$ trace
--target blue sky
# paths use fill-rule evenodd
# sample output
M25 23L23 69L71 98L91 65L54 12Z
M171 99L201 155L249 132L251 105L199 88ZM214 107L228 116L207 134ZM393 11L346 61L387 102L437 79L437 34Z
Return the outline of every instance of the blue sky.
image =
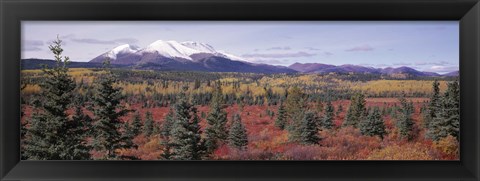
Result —
M408 66L424 71L443 73L458 70L459 62L459 26L458 21L307 21L303 22L291 21L145 21L22 21L22 58L41 58L52 59L52 55L47 46L56 38L57 34L64 40L64 55L68 56L74 61L87 61L119 45L126 43L144 47L157 40L194 41L206 43L219 50L243 57L252 62L287 66L296 62L307 63L321 63L338 65L347 64L352 64L375 67L393 67Z

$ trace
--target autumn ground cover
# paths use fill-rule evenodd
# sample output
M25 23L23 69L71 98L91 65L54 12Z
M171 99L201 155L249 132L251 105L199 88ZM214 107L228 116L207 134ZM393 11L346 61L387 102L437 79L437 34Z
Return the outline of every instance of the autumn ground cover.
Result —
M134 114L138 114L144 124L147 112L152 114L155 129L161 129L172 106L182 87L188 86L189 102L198 102L194 105L199 121L200 129L204 134L208 125L206 118L212 110L209 101L214 84L218 81L221 85L225 101L221 108L225 111L227 120L225 127L230 128L235 114L239 114L246 131L248 143L245 149L232 148L226 141L220 143L207 159L217 160L450 160L458 159L458 140L450 136L436 141L428 138L424 118L425 110L430 100L432 80L388 80L350 81L339 78L335 75L262 75L258 76L251 74L220 74L219 79L192 79L176 80L165 78L148 78L143 80L138 77L147 76L149 71L134 71L135 76L122 77L123 71L117 74L121 76L115 86L121 88L126 98L122 103L128 109L133 111L120 118L125 124L132 124ZM316 133L320 140L315 144L305 144L290 140L290 131L276 127L275 122L279 114L279 106L289 96L285 95L292 86L304 87L306 98L306 110L318 110L318 102L331 102L334 110L333 125L331 129L320 128ZM386 132L383 138L364 135L358 127L344 126L344 122L347 111L351 106L351 91L359 91L365 93L365 107L368 112L375 107L379 108ZM160 160L165 150L161 137L158 132L148 136L142 133L134 136L132 140L136 147L118 150L120 155L132 156L142 160ZM42 77L40 70L27 70L22 72L24 82L22 92L23 102L22 107L23 111L22 122L25 127L29 127L28 121L36 110L32 105L34 98L41 90L37 83ZM96 79L104 73L95 69L72 69L69 73L80 87L76 91L88 105L91 88ZM411 140L402 139L398 129L401 102L399 98L406 95L406 101L413 103L413 110L411 117L413 123ZM447 80L440 80L440 91L445 93ZM82 110L86 115L94 117L93 112L85 106ZM102 155L93 150L91 154L93 159L98 158ZM71 108L68 114L73 114L75 109ZM322 117L323 112L319 111L317 116ZM193 96L204 96L197 99ZM205 139L205 134L200 135Z

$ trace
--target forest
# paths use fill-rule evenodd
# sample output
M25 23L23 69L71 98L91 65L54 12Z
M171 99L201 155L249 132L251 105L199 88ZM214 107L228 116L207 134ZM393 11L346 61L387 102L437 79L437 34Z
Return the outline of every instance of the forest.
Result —
M272 74L221 72L184 72L122 69L112 68L107 58L102 68L68 68L69 58L62 55L61 41L57 40L49 47L55 57L56 65L46 66L41 69L21 70L21 154L23 160L455 160L459 160L460 96L458 77L438 77L399 79L367 74L339 73L320 74L284 73Z

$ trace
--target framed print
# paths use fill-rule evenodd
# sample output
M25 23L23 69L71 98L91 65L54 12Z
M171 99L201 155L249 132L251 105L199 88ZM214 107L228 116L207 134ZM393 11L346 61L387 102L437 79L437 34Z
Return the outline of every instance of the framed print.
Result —
M1 180L8 180L118 180L166 179L181 180L229 179L250 180L272 179L292 180L479 180L478 122L479 16L478 1L393 1L389 2L311 1L177 1L13 1L3 0L1 4L2 33L1 66Z

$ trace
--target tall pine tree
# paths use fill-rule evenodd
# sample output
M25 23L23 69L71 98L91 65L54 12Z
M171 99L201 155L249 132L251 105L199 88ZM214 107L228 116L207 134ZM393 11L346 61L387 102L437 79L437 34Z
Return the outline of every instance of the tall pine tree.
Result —
M352 126L356 128L360 122L362 120L365 118L366 110L365 103L366 105L365 96L361 93L356 93L351 99L351 103L347 111L343 125L346 126Z
M406 99L402 97L399 100L401 104L401 110L400 108L401 114L398 120L397 121L397 125L400 135L401 138L409 140L413 139L413 128L414 124L413 120L411 116L412 112L412 110L409 104Z
M229 131L228 142L229 140L229 145L233 147L238 149L242 149L242 150L246 148L248 144L248 140L247 133L246 129L242 122L241 118L239 114L235 114L231 127Z
M173 126L174 118L174 111L172 107L169 112L165 118L165 119L161 125L160 130L160 143L162 146L162 151L163 151L161 155L162 159L166 159L167 160L171 159L171 147L170 142L171 130Z
M372 136L378 136L382 139L383 139L386 132L384 121L383 122L382 116L378 107L376 107L369 113L368 118L360 122L360 130L363 135Z
M458 139L459 134L460 120L460 108L459 110L460 102L460 94L458 81L454 81L448 84L447 90L444 94L443 98L441 102L441 109L437 112L435 117L430 124L429 134L433 140L437 141L442 138L449 136L447 135L452 135Z
M228 134L227 133L226 125L227 121L227 115L226 111L222 109L223 98L221 86L220 82L215 83L215 89L213 93L213 97L210 106L210 111L206 119L208 124L205 130L206 136L206 145L208 153L212 153L218 146L222 142L226 140Z
M145 121L143 129L144 134L147 136L151 136L154 130L154 123L152 115L153 114L149 111L147 111L145 115Z
M275 121L275 126L283 130L285 127L287 120L285 106L284 107L283 103L280 103L279 107L278 108L278 112L277 117Z
M329 129L333 128L334 110L334 108L331 102L329 101L328 101L326 106L324 115L321 120L321 127L328 129Z
M109 67L110 63L109 59L106 59L104 63L104 75L98 79L94 88L94 95L92 99L93 106L91 108L94 115L94 121L93 128L95 131L93 145L98 152L103 153L103 157L99 159L112 160L124 159L117 153L118 149L127 148L132 148L131 139L131 135L126 135L128 130L119 131L126 126L119 120L129 112L121 103L124 98L122 94L122 89L113 85L118 81Z
M142 122L141 117L139 113L140 112L135 112L134 116L133 114L132 129L131 127L132 131L132 132L134 136L138 136L140 133L142 129Z
M185 93L181 93L177 103L174 105L175 114L171 132L171 137L169 142L171 149L171 154L170 158L174 160L200 160L204 156L205 152L203 141L201 138L201 132L199 124L199 120L196 108L187 102Z
M61 46L62 42L58 37L49 47L55 58L56 63L54 68L45 67L43 71L45 78L40 82L41 92L38 98L37 112L33 114L31 120L29 121L30 125L26 131L24 153L23 158L34 160L82 160L90 158L89 149L85 140L87 135L85 130L88 129L88 121L81 110L77 109L73 119L68 118L67 110L72 106L74 96L73 92L76 87L74 81L68 73L68 68L69 58L62 56L63 50Z
M320 138L318 135L318 128L316 123L315 122L315 114L312 112L308 112L303 116L305 117L301 120L300 131L301 129L300 137L299 141L303 144L318 144L319 140L320 142Z

